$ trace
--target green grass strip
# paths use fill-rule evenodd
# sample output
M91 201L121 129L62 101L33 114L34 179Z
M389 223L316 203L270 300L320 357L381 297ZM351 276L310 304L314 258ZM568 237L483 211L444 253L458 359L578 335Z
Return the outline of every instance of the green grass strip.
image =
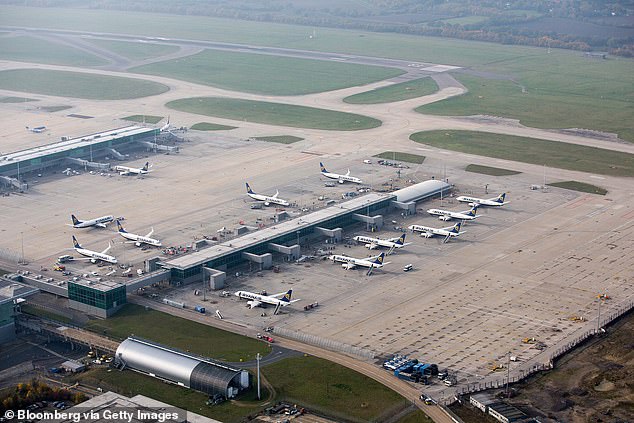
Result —
M239 99L212 97L199 97L176 100L166 103L167 107L180 111L241 121L302 128L330 130L350 131L374 128L381 126L381 121L370 117L349 113L309 107L277 103Z
M442 130L438 131L419 132L410 135L410 139L416 142L439 148L471 154L502 159L577 171L614 176L634 177L634 155L616 151L561 142L549 141L530 138L470 131L455 131Z
M61 43L56 43L45 39L27 36L18 36L14 37L0 37L0 59L14 61L61 65L86 67L104 65L108 63L106 60L86 52ZM34 9L31 13L35 13Z
M110 40L90 39L89 42L126 58L138 61L162 56L174 53L180 50L178 46L161 44L120 41Z
M47 319L53 320L62 323L71 323L74 321L68 317L36 306L31 304L25 304L20 306L23 313L29 314Z
M328 91L371 83L400 75L405 72L398 69L337 62L295 58L288 57L214 50L205 50L195 55L141 66L130 70L134 72L162 76L230 90L267 95L300 95Z
M391 151L387 151L373 156L375 157L390 160L407 162L409 163L422 164L427 157L411 153L397 152Z
M602 195L606 195L608 191L606 189L590 184L582 182L574 181L564 181L562 182L549 183L546 185L550 186L562 188L581 192Z
M155 124L159 122L164 118L163 116L145 115L132 115L120 119L125 120L136 122L143 123Z
M428 77L400 83L378 88L373 90L346 97L343 101L350 104L374 104L395 102L419 97L432 94L438 91L438 87L435 81Z
M15 91L57 96L98 100L114 100L140 98L160 94L170 90L166 85L138 79L73 72L36 69L16 69L0 71L0 88Z
M500 168L486 166L474 164L470 164L464 169L468 172L478 173L483 174L494 176L504 176L520 174L521 172Z
M375 421L385 421L385 413L403 406L405 401L400 395L377 382L348 368L339 365L319 358L308 356L301 356L286 359L263 368L262 372L273 385L278 395L277 400L296 401L311 409L317 410L334 417L339 417L347 420L368 422Z
M225 125L204 122L194 124L189 128L193 130L206 131L229 130L235 129L238 127Z
M272 136L254 137L254 139L262 141L278 143L285 144L290 144L303 140L304 138L293 136L287 135L284 135L280 136Z
M265 356L269 352L269 348L264 342L238 335L195 322L153 310L146 310L142 307L132 304L128 304L114 316L105 320L93 320L86 325L87 329L113 337L123 340L132 334L186 351L190 351L197 354L229 362L235 362L254 359L257 352Z
M0 103L19 103L30 102L39 101L39 100L22 97L18 97L9 96L5 97L1 97L0 99Z

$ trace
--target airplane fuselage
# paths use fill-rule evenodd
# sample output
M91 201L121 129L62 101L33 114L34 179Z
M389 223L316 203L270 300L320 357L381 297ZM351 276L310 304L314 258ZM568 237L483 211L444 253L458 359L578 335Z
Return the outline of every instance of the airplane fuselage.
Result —
M375 263L372 261L364 259L359 259L347 256L339 255L333 255L328 258L334 262L338 262L354 266L368 267L379 268L383 267L383 264L379 263Z
M426 211L430 214L438 216L443 220L457 219L462 220L473 220L477 218L477 216L466 214L462 212L455 212L439 209L430 209Z
M349 182L360 184L362 183L362 180L356 177L353 177L348 175L344 175L328 172L322 172L322 175L328 178L338 180L340 183Z
M290 204L289 202L280 198L276 197L272 197L259 194L249 193L248 192L249 197L250 197L258 201L262 201L266 204L264 205L272 204L276 204L284 206L289 206Z
M393 241L377 238L368 237L364 236L355 236L353 239L357 242L364 243L368 245L375 245L388 248L402 248L406 244L401 244Z
M484 199L472 197L464 196L460 196L455 199L460 202L465 202L472 206L476 205L481 206L501 206L509 203L505 201L500 201L493 199Z
M463 232L454 232L450 230L442 228L436 228L419 225L412 225L408 228L414 232L419 232L427 234L430 236L436 235L443 236L447 236L454 237L459 235Z
M159 247L163 245L162 244L161 241L152 238L126 232L123 232L119 231L119 234L126 239L139 243L142 243L150 245Z
M78 253L82 255L96 260L100 260L108 263L115 264L117 263L117 259L115 257L83 248L79 248L75 247L75 249Z
M139 168L134 168L123 166L115 166L114 169L115 171L120 172L121 175L129 174L133 174L138 175L146 174L150 171Z
M114 216L110 215L106 216L104 216L94 219L86 221L82 221L78 223L73 225L74 228L85 228L94 226L105 227L105 224L108 223L112 222L114 220Z

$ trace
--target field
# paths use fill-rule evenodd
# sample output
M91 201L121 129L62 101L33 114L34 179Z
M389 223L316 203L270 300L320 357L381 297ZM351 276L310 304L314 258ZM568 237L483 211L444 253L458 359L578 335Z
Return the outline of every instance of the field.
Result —
M30 304L21 305L21 309L23 313L29 314L47 319L54 320L61 323L72 323L73 321L72 319L66 316L47 310L38 307ZM0 271L0 275L5 272Z
M120 41L108 40L91 39L90 42L95 45L132 60L138 61L174 53L178 51L179 47L171 45L148 43L140 43Z
M328 361L313 357L293 357L265 367L261 371L273 385L277 394L277 399L292 402L296 402L312 409L321 411L326 414L362 422L373 421L383 421L385 417L408 404L402 397L373 380L365 377L349 369Z
M554 58L551 62L535 56L515 59L508 64L498 64L481 68L514 75L517 81L480 78L461 74L456 78L468 88L468 94L417 108L418 112L426 114L467 116L472 115L490 115L516 119L526 126L545 128L577 128L598 130L618 134L623 140L634 141L634 121L630 118L634 112L634 79L631 75L631 61L601 61L589 59L565 60Z
M211 97L201 97L176 100L169 102L166 106L180 111L241 121L293 127L331 130L352 131L380 127L381 121L372 118L355 114L308 107L277 103L238 99Z
M132 115L120 119L125 120L136 122L143 123L155 124L159 122L164 118L163 116L145 115Z
M163 76L229 90L247 92L266 95L299 95L333 90L366 84L397 76L404 72L396 69L336 62L301 59L287 57L213 50L206 50L193 56L141 66L131 69L132 72Z
M504 176L520 174L521 172L505 169L493 167L485 166L474 164L468 164L465 169L467 172L471 172L484 174L494 176Z
M586 146L521 137L468 131L430 131L414 133L410 137L413 141L443 149L490 157L564 169L615 176L634 176L634 155L630 154Z
M397 421L396 423L420 423L430 422L434 421L427 416L420 410L417 410L413 412L408 414Z
M147 311L142 307L128 303L124 308L113 317L106 320L93 320L86 325L86 329L92 330L99 333L106 333L108 336L123 340L132 334L180 349L190 351L197 354L229 362L254 359L256 353L267 354L269 350L267 345L263 342L231 333L153 310Z
M490 19L486 16L482 16L475 15L471 16L467 16L442 20L443 23L454 25L470 25L482 23Z
M548 183L547 185L561 188L573 190L581 192L596 194L601 195L606 195L608 191L605 189L591 184L575 181L565 181L563 182Z
M101 100L112 100L138 98L160 94L168 91L169 87L156 83L137 79L88 74L75 72L31 69L18 69L0 71L0 89L56 96Z
M6 97L1 97L0 99L0 103L20 103L38 101L38 100L22 97L18 97L8 96Z
M225 125L211 123L205 122L202 122L194 124L189 128L193 130L206 131L227 130L236 129L237 127Z
M0 59L24 62L31 62L58 65L65 65L85 67L103 65L108 62L98 57L80 50L61 44L51 42L43 39L26 36L7 37L0 37Z
M287 135L283 135L279 136L271 136L255 137L256 140L271 142L285 144L290 144L303 140L303 138Z
M344 98L343 101L350 104L370 104L387 103L400 101L432 94L438 90L438 86L433 79L427 77L419 79L391 85Z
M410 163L421 164L425 161L425 156L410 153L387 151L373 156L375 157L390 160L407 162Z

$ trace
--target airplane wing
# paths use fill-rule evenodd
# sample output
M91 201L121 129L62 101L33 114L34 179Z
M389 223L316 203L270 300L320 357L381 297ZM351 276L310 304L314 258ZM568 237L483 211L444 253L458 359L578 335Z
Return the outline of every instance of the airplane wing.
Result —
M106 225L108 224L104 223L98 223L93 226L96 226L101 228L105 228L107 227Z
M247 302L249 303L247 303L250 309L252 309L261 305L262 303L261 301L253 300L249 301Z
M344 263L343 266L346 270L350 270L355 268L357 266L353 263Z
M276 190L276 193L271 197L273 198L277 198L279 194L279 190Z
M348 169L346 174L345 175L345 176L349 176L350 174L350 170Z
M101 254L105 254L111 249L112 245L113 244L109 243L108 247L101 252Z
M270 295L269 296L269 297L276 298L280 298L284 296L285 294L286 296L287 291L284 292Z
M152 227L150 232L146 235L145 236L146 238L150 237L153 233L154 231L153 227Z

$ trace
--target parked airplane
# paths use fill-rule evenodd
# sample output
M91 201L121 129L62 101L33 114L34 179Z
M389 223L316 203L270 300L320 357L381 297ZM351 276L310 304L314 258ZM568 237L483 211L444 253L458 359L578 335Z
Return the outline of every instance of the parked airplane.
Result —
M271 196L267 196L259 194L253 192L248 183L246 183L247 194L252 198L259 201L263 201L264 205L268 206L271 204L276 204L284 206L289 206L290 204L289 202L278 197L280 191L276 191L275 195Z
M290 291L272 295L266 295L258 294L246 291L237 291L234 295L242 299L247 299L247 306L251 309L266 304L275 305L274 315L278 313L280 308L301 300L297 299L291 301L292 289Z
M429 238L436 235L443 236L445 237L443 243L447 242L451 237L456 237L464 233L466 231L460 232L460 229L462 222L458 222L453 226L442 228L436 228L419 225L412 225L408 228L414 232L420 232L423 237Z
M475 203L470 210L462 212L455 212L446 210L438 209L428 209L427 211L429 214L439 216L439 220L447 221L452 219L467 220L473 220L477 218L476 213L477 209L479 205Z
M322 175L328 178L333 179L337 179L340 184L342 184L345 182L351 182L361 184L362 180L356 177L351 177L349 168L348 171L345 175L328 172L324 166L322 162L320 162L320 167Z
M398 249L410 244L410 243L404 243L406 234L402 234L400 237L396 238L385 239L375 238L364 236L356 236L353 238L356 242L365 243L367 248L372 249L383 247L390 248L387 254L391 254L394 249Z
M455 199L461 202L468 202L471 206L475 205L484 206L500 206L510 203L505 201L505 197L506 193L503 193L498 196L493 198L488 199L474 198L476 197L460 196Z
M118 229L119 234L126 239L130 241L135 243L135 245L139 247L143 244L146 244L154 246L161 247L162 245L160 241L156 239L150 238L154 231L152 227L151 231L147 235L143 236L127 232L120 223L118 219L116 222Z
M118 165L114 167L114 170L120 173L120 175L141 175L146 174L150 172L149 167L151 167L149 163L150 162L146 162L144 166L141 168L136 168Z
M41 126L30 128L32 127L26 126L26 129L32 132L37 133L41 133L45 131L46 130L46 126Z
M160 132L163 132L168 131L169 133L170 126L171 128L170 121L170 117L168 116L167 122L160 128Z
M106 224L112 222L115 218L111 215L104 216L94 219L84 221L77 219L75 215L71 214L72 224L68 226L72 226L75 228L85 228L95 226L103 228L106 228Z
M359 259L347 256L341 255L332 255L328 258L334 262L332 263L338 262L342 263L342 267L347 270L353 269L359 266L369 268L369 274L373 268L381 268L385 265L390 263L388 262L384 263L385 253L381 253L379 256L367 258L368 259Z
M97 252L83 248L81 246L78 242L74 235L72 237L74 245L74 249L80 254L85 256L89 258L91 262L95 263L99 260L109 263L113 264L117 264L117 259L113 256L105 254L108 252L112 245L110 244L106 249L101 252Z

